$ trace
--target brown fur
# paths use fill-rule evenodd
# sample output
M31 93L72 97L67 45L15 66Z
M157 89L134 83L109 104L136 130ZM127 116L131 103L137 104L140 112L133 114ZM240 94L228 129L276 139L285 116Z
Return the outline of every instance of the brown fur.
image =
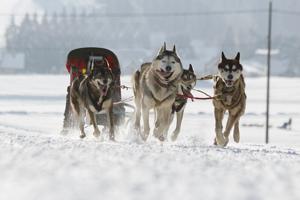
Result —
M219 76L208 76L203 79L214 78L214 95L219 98L213 100L215 120L215 130L216 136L214 144L222 146L226 146L229 140L228 138L231 130L234 125L234 141L238 143L240 139L239 122L240 117L244 114L245 110L246 104L245 83L243 75L241 73L239 78L235 80L232 87L227 86L224 81L224 77ZM242 70L242 66L239 63L239 52L235 59L226 59L222 52L222 64L223 65L219 64L219 69L220 71L220 66L225 65L229 65L229 67L233 67L230 65L232 62L237 63L234 65L240 65L240 74ZM226 111L229 113L227 123L223 134L222 131L223 128L222 123L223 118Z

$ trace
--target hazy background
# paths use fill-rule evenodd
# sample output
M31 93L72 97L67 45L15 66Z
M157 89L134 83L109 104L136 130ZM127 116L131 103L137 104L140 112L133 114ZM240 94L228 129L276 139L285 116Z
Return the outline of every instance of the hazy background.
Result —
M241 51L241 61L248 76L264 76L266 69L266 56L258 52L267 47L268 0L213 0L209 1L203 0L150 0L66 0L58 0L54 1L42 0L1 0L0 15L0 73L66 73L65 66L66 57L69 51L76 47L93 46L108 48L114 51L118 57L124 74L132 73L142 62L151 60L165 40L170 47L175 44L185 66L191 62L200 74L214 72L221 50L229 57L235 56L237 51ZM272 58L272 74L284 76L300 76L300 28L297 24L300 19L300 1L294 0L273 0L273 10L272 46L277 52Z

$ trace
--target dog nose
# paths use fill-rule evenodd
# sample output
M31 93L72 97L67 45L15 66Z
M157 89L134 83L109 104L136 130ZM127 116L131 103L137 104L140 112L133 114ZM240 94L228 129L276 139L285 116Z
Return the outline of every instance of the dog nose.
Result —
M231 74L229 74L228 77L228 79L233 79L233 75Z
M171 66L166 66L166 71L169 71L167 72L171 71L172 67L171 69Z

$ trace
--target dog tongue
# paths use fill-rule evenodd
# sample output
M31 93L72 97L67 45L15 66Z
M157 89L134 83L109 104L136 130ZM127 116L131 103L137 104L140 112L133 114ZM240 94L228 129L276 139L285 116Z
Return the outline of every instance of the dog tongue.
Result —
M230 79L229 81L228 79L227 84L232 85L232 81Z
M104 86L102 90L103 97L104 96L108 95L107 94L107 90L108 91L106 86Z

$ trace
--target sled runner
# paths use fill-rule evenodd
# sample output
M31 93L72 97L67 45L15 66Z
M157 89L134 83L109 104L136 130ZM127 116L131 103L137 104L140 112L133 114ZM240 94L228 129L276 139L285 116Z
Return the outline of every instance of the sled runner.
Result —
M81 48L70 51L67 57L66 67L70 75L70 85L74 79L74 78L82 76L89 75L93 66L98 64L96 62L106 62L106 66L111 70L114 80L113 90L113 94L112 98L115 105L113 107L113 116L114 124L117 125L124 123L125 113L125 109L124 104L120 103L121 101L121 94L120 75L121 73L118 59L116 55L111 51L107 49L91 47L92 48ZM65 129L73 127L72 113L70 105L70 86L68 86L67 91L65 112L64 113L64 121L63 128ZM97 124L106 126L107 121L105 113L100 113L96 115Z

